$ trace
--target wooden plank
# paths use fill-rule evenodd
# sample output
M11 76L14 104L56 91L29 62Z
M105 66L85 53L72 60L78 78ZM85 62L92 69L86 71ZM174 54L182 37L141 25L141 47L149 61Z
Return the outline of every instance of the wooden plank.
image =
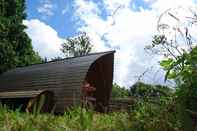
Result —
M30 98L34 97L38 95L45 90L33 90L31 91L19 91L5 92L0 92L0 99L5 98Z

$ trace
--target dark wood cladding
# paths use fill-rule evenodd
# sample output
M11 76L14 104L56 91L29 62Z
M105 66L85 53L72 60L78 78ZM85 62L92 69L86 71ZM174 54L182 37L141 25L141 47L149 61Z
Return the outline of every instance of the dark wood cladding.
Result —
M0 92L17 91L25 91L46 90L54 92L54 98L56 105L56 112L64 112L65 108L71 105L80 104L81 102L81 87L82 83L85 79L89 79L94 86L98 89L96 92L96 96L99 103L102 103L103 107L108 105L111 91L113 78L113 67L114 51L107 52L103 52L90 54L85 56L68 58L58 61L50 62L42 64L33 65L14 69L0 75Z

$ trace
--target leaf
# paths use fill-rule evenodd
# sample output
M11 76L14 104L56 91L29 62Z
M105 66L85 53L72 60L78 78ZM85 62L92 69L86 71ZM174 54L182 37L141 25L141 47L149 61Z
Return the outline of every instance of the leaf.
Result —
M160 64L164 69L164 70L168 70L171 66L172 62L173 64L173 59L171 58L167 58L169 59L163 60L161 61Z
M174 72L170 72L167 77L169 78L167 79L173 79L178 75Z
M165 75L164 81L166 82L167 79L170 72L170 70L168 70Z

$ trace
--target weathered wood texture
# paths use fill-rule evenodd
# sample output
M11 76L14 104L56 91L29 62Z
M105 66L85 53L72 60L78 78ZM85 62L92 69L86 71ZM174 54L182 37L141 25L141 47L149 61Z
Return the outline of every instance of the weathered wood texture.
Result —
M63 112L68 106L77 105L81 104L81 96L82 98L81 90L82 82L87 78L97 89L95 95L98 101L97 106L101 105L104 106L108 106L112 86L113 74L113 67L114 51L107 52L95 53L84 56L68 58L58 61L50 62L42 64L33 65L14 69L0 75L0 92L12 92L16 91L20 92L27 91L33 91L38 90L51 91L54 93L54 97L56 109L55 112Z
M5 92L0 92L0 99L3 98L32 98L37 96L38 95L44 91L42 90L36 90L34 91L19 91Z

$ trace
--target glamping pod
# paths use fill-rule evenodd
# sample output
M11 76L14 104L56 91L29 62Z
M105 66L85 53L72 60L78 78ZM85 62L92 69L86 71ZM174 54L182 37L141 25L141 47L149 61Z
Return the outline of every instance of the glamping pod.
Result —
M44 101L49 104L44 104L44 111L50 111L53 106L55 113L62 113L69 107L77 105L85 105L83 104L90 100L93 105L95 110L102 112L104 112L108 110L109 101L111 93L113 78L113 69L114 55L115 51L106 52L94 53L83 56L66 58L62 60L33 65L25 67L16 68L6 72L0 75L0 101L4 104L10 105L11 104L17 107L22 104L22 109L27 110L31 110L29 106L40 98L44 94L47 100Z

